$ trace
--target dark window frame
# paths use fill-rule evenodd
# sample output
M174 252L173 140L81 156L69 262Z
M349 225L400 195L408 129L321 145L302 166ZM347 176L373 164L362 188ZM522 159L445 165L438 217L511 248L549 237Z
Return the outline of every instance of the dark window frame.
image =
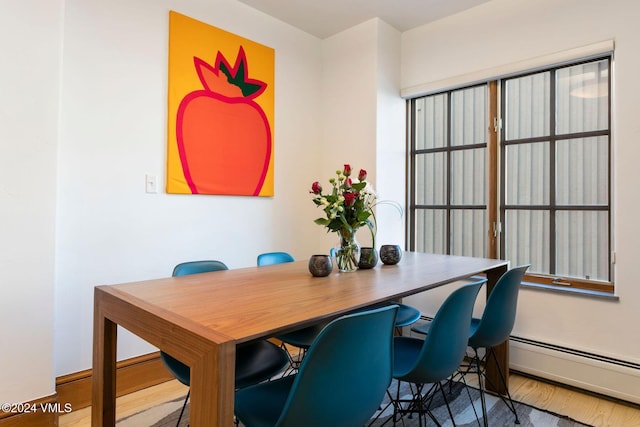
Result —
M443 147L416 149L415 126L411 125L409 131L409 170L411 171L408 175L408 195L407 206L410 206L408 214L408 222L414 226L407 227L407 234L410 250L415 250L416 246L415 233L411 232L416 223L417 210L438 210L445 211L445 236L451 236L451 219L453 211L472 210L488 210L488 194L485 205L455 205L451 203L451 186L452 152L482 149L488 150L488 142L485 134L485 141L481 143L458 145L452 145L451 127L452 123L452 94L457 91L487 86L487 83L479 83L441 93L446 93L446 106L447 110L446 127L446 140ZM446 157L445 163L446 167L445 176L446 183L445 190L445 204L415 204L416 184L415 174L416 166L416 156L423 154L431 154L433 153L444 153ZM410 123L415 125L415 105L418 97L408 101L408 107L410 114ZM451 239L446 239L445 246L445 253L451 253Z
M416 224L417 212L422 209L446 210L446 253L451 253L451 216L453 211L463 209L487 209L486 231L489 235L487 252L489 257L505 258L505 230L501 230L507 211L512 209L547 210L553 218L560 211L606 211L608 227L608 282L581 278L561 277L554 274L527 274L526 281L559 288L571 287L575 289L591 290L613 293L614 287L612 200L613 173L612 162L612 105L611 94L613 56L608 54L597 57L576 61L516 75L496 81L483 82L414 98L407 101L408 123L407 203L408 209L406 234L409 250L416 250ZM568 67L604 60L608 60L608 122L606 130L557 134L555 121L556 99L556 70ZM607 136L608 164L607 205L560 205L555 202L555 192L557 184L555 180L555 146L558 141ZM539 137L506 140L506 126L499 126L504 120L504 108L506 100L505 82L509 79L550 72L550 135ZM505 203L505 152L508 146L542 141L550 143L550 196L549 205L509 205ZM451 146L451 102L452 92L487 85L488 114L487 135L483 143L455 146ZM487 197L485 205L451 205L451 155L453 151L484 148L487 155L486 172L489 176ZM446 143L444 147L416 149L416 99L435 95L447 94ZM445 186L446 200L443 205L416 204L416 158L419 154L444 152L446 156ZM556 256L555 219L549 219L554 222L550 229L550 271L555 271ZM492 137L499 140L492 143Z

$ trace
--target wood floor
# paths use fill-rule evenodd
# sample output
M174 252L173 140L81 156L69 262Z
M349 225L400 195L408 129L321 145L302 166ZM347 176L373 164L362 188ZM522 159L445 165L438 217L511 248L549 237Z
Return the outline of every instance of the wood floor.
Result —
M513 399L551 412L568 416L578 421L598 427L640 427L640 406L617 402L580 391L575 389L571 389L515 374L510 376L510 389Z
M176 380L172 380L146 389L117 398L116 405L116 417L119 419L131 415L158 404L164 402L186 395L188 388ZM63 415L59 417L59 427L91 427L91 408L87 407L79 410L75 410L68 414Z
M640 427L640 406L615 402L589 394L540 381L516 374L511 374L510 387L513 399L548 411L569 416L579 421L599 427ZM185 395L187 391L186 387L174 380L134 393L118 398L117 403L117 417L121 418L138 412L154 405ZM90 408L84 408L59 417L59 427L91 427L91 417Z

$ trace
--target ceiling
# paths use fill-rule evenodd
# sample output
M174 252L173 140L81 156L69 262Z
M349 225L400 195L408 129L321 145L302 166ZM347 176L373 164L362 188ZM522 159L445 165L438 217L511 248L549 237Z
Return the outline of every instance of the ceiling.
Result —
M311 34L323 39L373 18L378 17L398 30L402 32L482 4L491 0L238 0L252 7Z

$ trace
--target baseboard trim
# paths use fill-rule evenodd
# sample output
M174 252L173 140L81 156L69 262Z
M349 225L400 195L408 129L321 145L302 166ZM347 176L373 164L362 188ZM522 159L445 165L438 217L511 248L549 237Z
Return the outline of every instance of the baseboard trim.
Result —
M171 380L174 378L161 361L159 352L152 353L117 362L116 385L116 393L118 397L124 395ZM91 406L92 382L92 370L88 369L56 378L57 401L63 405L68 403L75 410Z
M511 336L510 339L511 342L517 342L551 350L561 353L564 353L581 357L586 359L590 359L594 361L605 362L609 364L635 369L640 371L640 364L594 353L578 350L563 346L556 345L521 337Z
M513 370L608 397L633 404L640 404L640 370L638 364L613 358L524 339L517 337L512 337L510 344L510 366Z
M23 403L12 408L8 411L0 411L0 427L49 427L58 425L58 402L56 394ZM12 412L19 409L27 412Z

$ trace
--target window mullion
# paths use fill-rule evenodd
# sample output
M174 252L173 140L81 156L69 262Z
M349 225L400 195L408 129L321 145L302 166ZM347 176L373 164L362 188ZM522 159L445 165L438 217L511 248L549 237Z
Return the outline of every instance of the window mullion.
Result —
M499 258L498 247L498 193L499 189L498 166L498 137L500 129L500 124L498 105L498 86L497 81L491 81L488 85L488 92L489 110L487 128L487 164L488 176L487 207L487 223L488 243L487 254L489 258Z
M549 258L550 274L555 275L557 270L556 265L556 184L556 73L553 69L550 73L550 115L549 128L550 142L549 165L550 169L549 180L549 196L550 214L549 235Z
M408 187L408 195L407 200L409 208L408 221L408 225L407 229L411 230L408 234L408 246L409 250L414 251L416 248L416 235L415 230L417 222L417 215L415 207L417 203L416 160L416 151L417 147L416 138L416 116L415 112L416 108L416 99L412 99L408 104L408 112L410 116L409 123L409 130L410 136L407 142L409 149L409 173L408 175L410 178L407 183Z
M506 259L506 243L504 227L505 227L506 211L506 147L505 143L506 139L506 125L507 121L506 100L506 94L505 85L501 84L499 97L502 108L500 112L500 121L503 125L499 128L499 139L501 142L498 147L498 152L501 160L499 174L499 197L497 201L499 205L499 222L500 226L499 241L499 259Z
M452 93L448 91L447 98L447 116L446 127L447 131L446 136L446 175L445 198L446 212L445 216L446 226L446 235L445 249L447 254L451 254L451 238L452 234L451 219L451 178L452 164L451 151L452 143L451 139L452 129L452 114L453 116L451 97L452 99Z

